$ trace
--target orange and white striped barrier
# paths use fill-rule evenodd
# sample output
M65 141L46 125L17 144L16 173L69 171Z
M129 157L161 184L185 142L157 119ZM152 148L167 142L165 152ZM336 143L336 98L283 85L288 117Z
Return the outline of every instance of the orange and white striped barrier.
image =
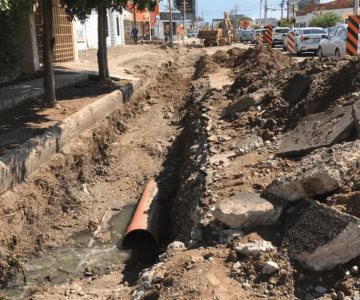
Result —
M258 39L258 45L262 47L264 43L264 36L263 32L259 32Z
M357 55L358 47L358 39L360 20L360 16L349 16L346 45L346 54L350 55L351 56L355 56Z
M273 27L272 25L268 25L264 27L266 28L265 36L265 41L267 45L267 46L271 48L272 46L272 41Z
M287 48L289 53L291 54L295 54L295 47L296 43L295 38L295 32L292 31L287 34Z
M158 246L159 223L158 212L158 203L157 199L158 193L158 188L156 183L153 179L148 182L145 188L143 193L138 203L135 211L131 221L124 235L122 242L122 246L125 248L133 248L139 243L146 241L146 242L150 242L154 245Z

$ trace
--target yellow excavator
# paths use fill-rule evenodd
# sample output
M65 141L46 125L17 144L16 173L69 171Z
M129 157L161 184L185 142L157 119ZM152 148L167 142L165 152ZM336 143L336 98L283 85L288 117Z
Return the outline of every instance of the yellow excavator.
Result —
M229 14L225 13L225 19L213 19L211 29L207 28L204 30L200 30L198 34L198 38L203 40L205 47L214 46L221 46L230 45L234 42L236 42L236 38L232 23L231 22Z

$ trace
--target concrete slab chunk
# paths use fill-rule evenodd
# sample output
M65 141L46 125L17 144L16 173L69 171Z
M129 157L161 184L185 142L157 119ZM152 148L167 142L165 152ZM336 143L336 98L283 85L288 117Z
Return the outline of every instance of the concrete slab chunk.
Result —
M357 135L359 139L360 137L360 101L359 101L353 105L353 117L355 125L357 130Z
M273 180L271 184L266 187L265 194L290 201L294 201L331 192L339 188L351 179L351 175L359 168L360 152L360 141L355 141L333 146L330 148L324 148L316 150L300 161L299 168L287 176Z
M331 112L327 112L311 115L303 119L294 130L291 131L288 136L280 146L277 155L282 156L297 156L306 154L317 148L324 147L328 147L337 143L345 141L349 138L354 127L353 116L352 117L353 109L351 105Z
M263 198L259 194L248 192L242 192L236 194L232 197L221 202L213 213L216 219L223 223L231 228L244 228L256 226L269 225L275 223L281 215L284 206L281 202L274 204Z
M293 78L289 80L288 84L285 88L282 94L282 96L289 104L293 105L297 103L306 96L309 90L311 82L313 81L311 79L308 75L304 74L295 74Z
M330 270L336 266L347 262L360 255L360 220L319 203L312 204L304 211L285 235L283 241L283 245L289 249L290 256L296 259L308 268L317 271Z

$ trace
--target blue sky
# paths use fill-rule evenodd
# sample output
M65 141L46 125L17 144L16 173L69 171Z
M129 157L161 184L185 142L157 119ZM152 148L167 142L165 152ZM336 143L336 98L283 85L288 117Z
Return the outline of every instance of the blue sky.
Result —
M203 15L206 20L210 20L214 18L222 18L224 11L231 11L235 5L239 5L239 13L244 14L253 18L259 18L260 6L260 0L198 0L198 15ZM280 6L281 0L268 0L268 7L274 9L274 11L268 11L268 17L273 17L280 18ZM332 0L324 0L320 2L323 3L328 2ZM163 1L163 3L167 3L167 1ZM284 10L284 16L286 13Z

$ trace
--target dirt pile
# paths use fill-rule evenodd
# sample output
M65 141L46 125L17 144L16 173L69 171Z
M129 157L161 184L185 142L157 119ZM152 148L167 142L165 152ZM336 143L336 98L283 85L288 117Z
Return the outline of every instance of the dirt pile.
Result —
M218 69L218 66L212 59L209 55L202 55L198 61L197 61L194 74L193 77L194 80L196 80L204 76L205 74L214 72L214 71Z

